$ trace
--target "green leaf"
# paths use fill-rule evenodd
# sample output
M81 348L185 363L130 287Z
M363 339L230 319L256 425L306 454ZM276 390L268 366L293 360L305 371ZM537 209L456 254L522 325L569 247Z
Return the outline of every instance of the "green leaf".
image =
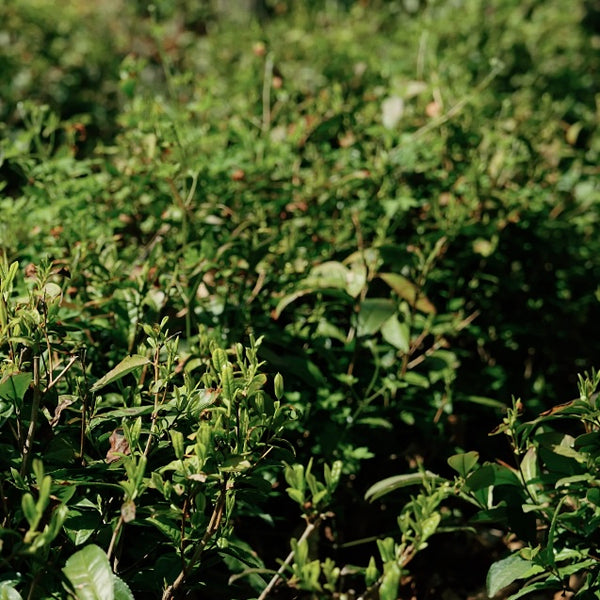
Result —
M180 431L176 430L170 430L169 434L171 438L173 448L176 458L179 460L183 459L184 453L184 439L183 435Z
M424 541L433 535L436 531L441 521L441 514L436 512L424 520L420 523L421 531L422 541Z
M397 596L401 573L401 569L396 562L389 562L384 564L384 572L381 585L379 591L380 600L396 600Z
M374 428L381 428L389 430L393 430L393 424L388 420L383 418L375 417L367 417L356 420L357 424L367 425Z
M410 330L408 324L399 321L396 315L392 315L381 327L381 333L384 340L399 350L405 353L408 353L410 346Z
M503 409L507 408L505 403L495 399L487 397L475 395L467 395L460 397L456 398L455 402L468 402L476 404L493 408Z
M459 473L460 477L466 477L474 468L477 464L479 457L479 453L475 451L471 451L469 452L459 454L449 457L447 461L450 466Z
M99 512L89 510L83 511L76 509L71 509L63 525L65 533L74 545L80 546L86 542L99 528L101 524L101 516Z
M399 488L420 484L427 480L432 482L443 481L443 479L428 470L423 473L419 472L394 476L381 480L370 487L365 494L365 500L373 501Z
M308 295L314 292L314 289L302 289L294 292L285 296L281 299L272 313L273 319L277 320L288 305L292 303L302 296Z
M390 317L396 313L396 304L393 300L382 298L366 298L361 305L358 317L358 336L369 336L375 334Z
M0 583L0 600L22 600L22 597L18 591L10 584L11 582L4 581Z
M0 398L6 400L19 404L21 403L26 392L33 378L32 373L19 373L10 376L0 384Z
M557 489L560 487L567 486L567 487L574 483L578 483L582 482L593 481L596 477L591 473L582 473L584 474L570 476L559 479L555 484L555 488Z
M51 302L57 299L61 296L62 291L59 285L52 282L48 282L50 283L46 283L43 289L44 291L44 297L47 302Z
M312 268L310 273L303 283L305 284L305 287L319 289L336 288L345 290L347 285L349 272L347 268L341 263L334 261L327 261Z
M402 298L407 301L419 311L430 314L435 314L436 310L434 305L423 295L419 294L419 290L417 286L406 278L401 275L393 273L382 273L378 276Z
M539 478L539 472L537 460L537 453L536 448L532 446L529 448L521 462L521 470L526 484L531 481L535 480Z
M544 570L540 567L535 565L530 561L524 559L518 554L514 554L491 565L486 580L488 596L493 597L501 590L517 580L532 576L534 574Z
M278 372L275 376L274 381L274 392L277 399L281 400L284 394L284 383L282 375Z
M69 580L78 600L115 600L114 589L114 577L107 556L101 548L95 545L88 545L71 556L67 561L63 571Z
M150 363L151 361L146 357L139 355L134 355L126 357L117 366L112 369L92 386L91 391L95 392L109 384L120 379L140 367Z
M404 375L404 379L406 383L419 387L428 388L430 387L430 382L428 378L420 373L413 371L407 371Z
M587 500L597 506L600 506L600 488L598 488L594 487L589 489L586 495Z
M557 591L562 589L562 584L554 578L555 579L541 581L537 581L529 585L527 585L516 593L508 597L506 600L517 600L526 596L529 596L533 591L550 590Z
M234 381L233 368L231 364L227 363L221 369L220 375L223 397L226 401L231 401L234 399L235 391L235 385Z
M30 493L26 493L22 496L21 503L22 509L25 516L29 524L31 529L35 529L41 517L41 513L38 515L38 510L35 502L33 497Z
M116 575L113 575L114 595L114 600L135 600L135 599L130 589L125 582Z

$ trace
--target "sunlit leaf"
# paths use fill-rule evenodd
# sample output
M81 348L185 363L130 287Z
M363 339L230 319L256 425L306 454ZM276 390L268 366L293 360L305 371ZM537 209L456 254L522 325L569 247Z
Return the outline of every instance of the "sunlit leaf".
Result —
M141 367L150 363L149 359L140 355L133 355L127 357L100 379L91 387L91 392L96 392L107 385L116 381L128 374Z
M396 315L392 315L389 319L387 319L381 327L381 332L383 339L396 348L404 353L408 353L410 346L410 330L408 324L399 321Z
M381 480L370 487L365 494L365 500L373 501L399 488L421 484L426 480L434 482L443 480L438 476L430 471L426 471L422 473L421 472L398 475Z
M435 307L420 291L416 285L402 275L394 273L380 273L379 277L389 285L400 297L409 302L409 304L416 307L420 311L426 313L436 313Z
M73 589L78 600L114 600L114 592L113 575L108 558L103 550L95 545L88 545L71 556L67 561L63 570Z
M0 399L2 399L17 403L21 402L33 378L32 373L18 373L10 376L0 384Z
M475 451L471 451L469 452L459 454L449 457L447 461L450 466L459 473L460 477L466 477L471 472L478 462L479 457L479 453Z

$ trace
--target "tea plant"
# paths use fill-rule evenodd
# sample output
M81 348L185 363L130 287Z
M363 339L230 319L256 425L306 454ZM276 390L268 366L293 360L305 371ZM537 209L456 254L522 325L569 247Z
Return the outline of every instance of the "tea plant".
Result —
M255 512L256 494L269 494L275 466L291 454L279 436L291 419L290 409L281 404L282 378L275 377L275 401L262 390L267 381L256 354L262 340L251 339L247 349L238 343L229 353L200 334L196 353L180 356L177 337L168 333L165 319L159 324L139 324L146 337L136 348L137 353L124 358L94 384L89 379L85 348L77 344L62 327L61 288L50 268L39 268L25 297L15 295L20 286L18 263L4 263L0 274L3 372L0 387L2 426L6 433L2 447L2 561L12 587L29 595L56 595L62 583L80 598L82 586L99 586L97 578L104 577L107 564L123 577L115 580L115 589L127 589L121 578L134 589L156 594L156 588L147 589L148 582L165 581L163 599L174 597L180 589L203 585L203 565L227 556L257 564L233 532L237 511Z
M501 462L479 462L479 453L474 451L453 455L447 462L458 473L453 482L429 472L391 477L374 485L367 493L369 500L377 499L401 487L421 482L425 484L424 490L407 506L416 508L413 519L405 511L397 518L403 534L401 545L395 545L395 553L389 552L383 559L393 564L397 574L406 563L405 537L408 523L425 539L437 531L442 521L442 513L436 508L454 495L477 507L477 511L470 521L470 525L496 524L517 535L519 548L490 567L487 579L488 595L493 598L506 587L519 590L502 597L513 600L544 590L575 593L575 598L596 598L600 596L599 563L595 550L595 534L600 518L597 470L599 416L598 396L600 373L594 371L579 378L579 398L547 410L534 420L521 422L522 401L515 401L501 424L493 433L507 435L514 457L514 466ZM389 578L391 589L389 598L396 598L399 577ZM410 546L412 553L424 548L421 543ZM389 539L390 551L395 542Z
M574 0L568 12L560 0L444 2L257 2L232 12L223 2L64 3L60 12L44 0L7 1L0 8L1 125L0 153L0 255L5 256L0 311L3 472L6 536L2 552L13 589L40 595L73 586L78 565L91 560L116 596L122 581L143 595L196 593L227 597L229 577L238 597L276 593L332 595L365 589L364 596L394 595L397 584L440 527L455 486L474 510L483 509L489 474L502 478L489 518L506 518L522 540L531 541L537 509L511 510L525 503L510 469L485 464L476 490L426 476L428 488L414 498L400 491L383 511L363 502L364 489L395 471L406 484L423 480L412 473L419 463L442 473L449 455L463 480L481 466L466 449L475 448L486 459L502 456L503 447L485 435L514 394L527 399L528 418L560 400L597 352L600 278L597 96L593 78L599 64L591 3ZM32 556L21 552L26 536L46 570L33 580ZM399 530L390 514L405 514ZM300 508L302 528L291 532ZM293 502L285 500L286 474Z

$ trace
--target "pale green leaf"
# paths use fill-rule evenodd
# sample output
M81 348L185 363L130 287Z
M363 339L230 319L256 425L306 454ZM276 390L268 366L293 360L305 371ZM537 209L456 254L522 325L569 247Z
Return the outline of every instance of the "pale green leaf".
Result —
M413 485L422 484L426 479L433 482L443 480L438 476L428 470L423 473L419 472L394 476L381 480L370 487L365 494L365 500L372 501L381 497L396 489Z
M387 319L381 327L381 333L384 340L399 350L405 353L408 353L410 348L410 330L408 324L399 321L396 315L392 315L389 319Z
M341 263L334 261L327 261L312 268L310 273L304 282L306 287L320 289L333 288L342 289L346 289L347 284L348 272L347 268Z
M20 594L8 581L3 581L5 582L0 582L0 600L22 600L22 596Z
M114 591L113 574L107 556L101 548L95 545L88 545L71 556L67 561L63 571L69 580L78 600L114 600Z
M135 600L135 599L130 589L124 581L115 575L113 576L114 590L114 600Z

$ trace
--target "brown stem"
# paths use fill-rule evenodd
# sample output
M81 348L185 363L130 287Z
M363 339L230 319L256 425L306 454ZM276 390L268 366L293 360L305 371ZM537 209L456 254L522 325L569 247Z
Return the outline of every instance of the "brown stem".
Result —
M265 600L276 585L279 580L283 578L283 574L287 567L290 565L294 558L294 551L291 551L287 557L258 598L258 600ZM300 544L309 538L312 533L320 526L326 515L321 514L314 522L308 521L305 529L302 535L298 541L298 544Z
M113 532L109 546L107 552L107 556L110 561L110 559L115 546L117 539L118 535L123 525L124 521L123 515L121 514L118 521L114 531Z
M40 356L33 356L33 400L31 414L31 418L27 435L23 448L23 457L20 473L23 478L28 471L34 440L37 424L38 414L41 400L40 379L39 367L40 363Z
M226 497L228 486L226 478L223 482L220 493L214 508L208 527L204 535L198 544L191 558L181 571L173 583L167 587L162 596L162 600L171 600L175 598L177 592L182 586L186 578L191 570L200 559L205 548L210 540L218 530L222 520L225 507Z
M84 353L80 357L80 359L84 384L84 388L82 400L82 417L80 433L80 451L79 456L83 466L85 466L84 453L84 447L86 423L89 408L88 405L88 392L89 388L87 380Z

